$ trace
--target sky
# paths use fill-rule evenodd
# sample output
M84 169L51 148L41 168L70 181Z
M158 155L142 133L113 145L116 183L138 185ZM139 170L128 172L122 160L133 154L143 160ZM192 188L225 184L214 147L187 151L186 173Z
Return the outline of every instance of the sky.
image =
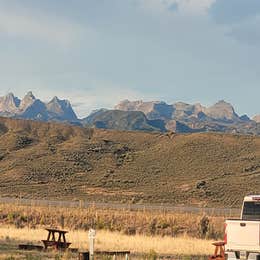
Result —
M223 99L233 104L238 113L251 115L260 114L260 0L61 0L0 0L0 96L12 92L21 98L29 91L33 91L36 97L48 102L54 95L64 99L69 99L79 117L87 116L91 111L102 107L111 108L122 99L134 100L141 99L145 101L162 100L171 103L179 101L190 103L200 103L209 106Z

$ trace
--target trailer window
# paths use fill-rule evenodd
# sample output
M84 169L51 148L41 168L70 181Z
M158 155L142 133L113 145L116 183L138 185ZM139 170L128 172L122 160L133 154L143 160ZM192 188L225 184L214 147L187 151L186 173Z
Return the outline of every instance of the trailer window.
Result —
M253 201L251 202L244 202L243 212L242 219L245 220L260 220L260 203L259 201L255 202Z

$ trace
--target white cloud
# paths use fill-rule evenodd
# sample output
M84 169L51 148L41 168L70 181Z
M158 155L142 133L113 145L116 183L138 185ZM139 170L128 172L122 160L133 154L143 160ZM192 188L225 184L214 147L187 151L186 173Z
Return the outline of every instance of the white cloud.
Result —
M136 91L122 87L118 87L108 86L104 88L100 88L92 89L85 91L80 91L77 93L70 93L68 98L71 100L73 108L79 117L85 117L94 109L105 108L112 109L116 104L125 99L135 100L140 99L143 95Z
M182 14L186 14L199 15L206 14L211 5L217 0L140 0L141 6L157 12L171 11L171 7L175 7L178 12Z
M16 37L36 39L42 41L52 44L56 45L63 48L67 48L74 44L78 41L82 31L82 28L78 25L57 17L47 16L42 14L36 13L31 12L31 13L26 12L23 10L9 10L0 8L0 33L4 33L12 37Z
M180 12L186 13L199 14L206 14L208 10L215 1L216 0L176 0L177 3L179 8Z

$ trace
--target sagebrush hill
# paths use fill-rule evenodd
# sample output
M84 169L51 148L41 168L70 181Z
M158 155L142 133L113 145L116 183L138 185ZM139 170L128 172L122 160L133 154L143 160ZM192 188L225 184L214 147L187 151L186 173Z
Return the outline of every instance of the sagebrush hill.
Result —
M205 133L199 133L185 134L136 132L93 129L54 123L47 123L25 120L0 118L0 195L12 197L65 199L81 199L110 202L115 201L123 203L168 203L176 205L223 206L225 207L239 206L244 195L252 193L260 193L260 137L227 134Z

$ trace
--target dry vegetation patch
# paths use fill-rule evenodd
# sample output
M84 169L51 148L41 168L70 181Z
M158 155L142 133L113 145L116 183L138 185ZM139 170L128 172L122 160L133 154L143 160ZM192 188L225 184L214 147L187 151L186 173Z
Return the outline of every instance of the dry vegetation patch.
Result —
M207 216L204 214L178 213L158 211L142 210L134 210L124 209L120 210L106 209L98 209L93 206L87 209L79 208L45 207L10 205L0 204L0 223L3 225L13 225L17 228L28 228L49 227L66 228L70 230L87 230L90 228L94 228L98 230L105 230L115 232L119 232L128 235L163 236L177 237L182 236L187 236L195 238L199 238L218 239L223 238L224 217L220 217Z
M252 193L259 193L260 181L260 137L210 133L184 134L170 134L99 130L59 124L0 118L0 180L1 184L0 195L10 197L68 199L81 199L91 201L130 203L168 203L176 205L192 205L229 207L240 206L244 195Z
M96 243L96 249L102 251L116 251L129 250L133 253L139 255L135 259L157 259L156 256L174 256L174 259L191 259L190 255L204 256L212 253L213 248L211 244L212 240L223 238L223 229L224 217L207 216L203 213L197 214L178 213L159 211L121 209L123 210L103 209L99 209L94 207L86 208L41 207L35 206L22 206L10 204L0 204L0 249L6 247L0 254L0 259L6 259L8 252L12 252L17 255L17 259L39 259L37 258L19 258L19 253L15 248L20 243L31 243L37 245L41 245L41 240L46 239L47 231L43 228L50 227L65 229L69 231L67 240L72 243L71 247L83 250L87 250L88 246L88 232L89 228L95 228L97 232ZM55 252L48 256L48 259L77 259L77 256L68 256L58 255ZM40 259L46 259L45 252ZM33 253L38 256L41 253Z
M211 241L208 240L196 239L184 236L182 237L173 238L168 236L163 237L159 236L150 236L138 235L130 236L115 232L101 230L97 232L95 247L97 251L132 251L130 253L147 254L152 250L161 255L209 255L212 251ZM0 227L0 241L6 241L10 240L14 242L32 243L36 245L41 245L41 240L46 238L47 232L43 229L30 229L26 228L22 229L18 229L10 226L8 227ZM84 251L88 250L88 234L86 231L79 230L75 231L70 231L67 235L67 240L71 242L71 248L78 248Z

